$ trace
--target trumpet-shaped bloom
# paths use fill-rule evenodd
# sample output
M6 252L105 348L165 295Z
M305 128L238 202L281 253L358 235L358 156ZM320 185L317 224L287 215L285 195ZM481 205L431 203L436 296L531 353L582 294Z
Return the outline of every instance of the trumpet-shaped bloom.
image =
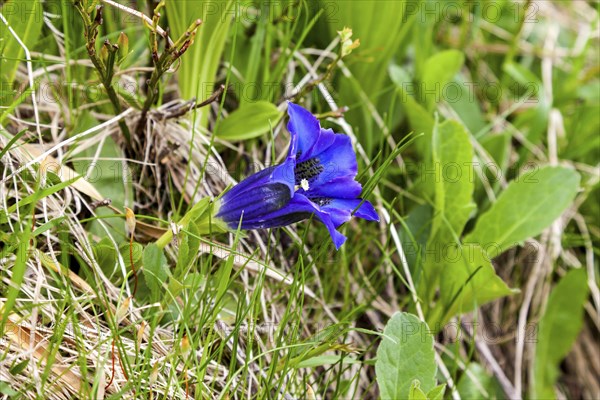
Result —
M284 163L263 170L250 176L235 186L221 197L216 215L232 229L236 229L241 222L241 229L273 228L285 226L305 219L313 215L326 226L337 249L347 238L336 230L341 225L350 220L353 210L355 216L372 221L378 221L378 215L370 202L358 198L362 190L361 186L355 179L357 172L356 156L349 137L320 127L319 121L308 111L301 107L292 103L288 103L288 113L290 118L288 129L291 135L291 141L288 154Z

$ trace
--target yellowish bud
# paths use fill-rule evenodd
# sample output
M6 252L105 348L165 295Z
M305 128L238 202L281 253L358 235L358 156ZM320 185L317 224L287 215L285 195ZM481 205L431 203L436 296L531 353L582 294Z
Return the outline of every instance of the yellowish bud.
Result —
M185 334L181 340L180 349L181 347L181 352L184 357L187 357L191 349L191 346L188 338Z
M341 56L344 57L350 54L355 48L359 47L360 43L359 39L352 41L352 37L353 33L352 29L348 28L349 27L345 27L340 31L337 32L340 37L341 41Z
M117 324L120 324L127 315L129 311L129 309L131 298L127 297L119 307L116 311L116 318Z
M130 233L134 233L136 225L136 220L135 215L132 209L125 207L126 222L127 226L128 229Z
M142 321L139 326L137 332L137 342L138 348L140 347L144 337L144 335L148 325L146 321Z
M309 400L316 400L316 396L311 386L307 384L306 387L306 399Z
M153 366L149 379L150 386L151 385L153 385L157 381L159 369L159 363L160 362L156 361Z

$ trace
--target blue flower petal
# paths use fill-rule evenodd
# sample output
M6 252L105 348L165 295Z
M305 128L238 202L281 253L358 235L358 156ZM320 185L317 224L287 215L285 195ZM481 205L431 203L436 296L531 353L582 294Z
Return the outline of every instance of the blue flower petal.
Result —
M324 151L330 147L334 142L336 138L337 134L331 129L325 129L321 128L319 135L317 139L312 147L309 152L301 154L297 161L300 162L307 160L313 157L314 155Z
M221 219L234 229L238 226L240 219L242 219L242 228L245 229L253 220L261 218L266 214L278 210L288 204L294 193L294 160L288 160L283 164L267 168L248 177L225 193L220 199L216 217Z
M258 218L252 220L248 220L242 223L243 229L256 229L277 228L286 226L309 218L313 212L309 212L294 206L293 199L284 210L278 210L262 215Z
M317 207L304 196L295 195L284 207L265 214L259 219L252 221L247 221L252 227L248 229L264 228L272 228L284 226L294 222L296 222L309 217L314 212L319 211Z
M311 152L310 151L319 138L321 128L317 119L307 110L302 107L288 101L288 114L290 118L287 128L291 135L297 137L297 147L293 149L290 146L290 152L288 157L294 157L299 151L301 155Z
M351 177L345 176L341 177L337 177L324 184L311 185L308 190L299 189L298 192L305 195L310 199L317 198L331 198L354 199L361 194L362 188L360 184Z
M371 221L380 221L377 213L372 205L369 201L364 201L361 199L341 199L337 198L332 200L328 203L320 208L329 214L336 228L342 224L350 220L352 211L354 211L362 201L362 203L356 211L354 215L360 218Z
M319 152L313 152L313 157L317 158L324 170L319 176L317 184L324 184L340 177L349 177L354 178L357 173L357 163L355 154L351 142L350 137L342 134L335 134L333 143L328 147Z
M368 201L365 200L362 205L358 208L354 214L356 216L360 218L364 219L368 221L375 221L379 222L379 217L375 209L372 204Z
M234 201L230 201L226 203L221 203L219 211L216 217L220 218L233 228L236 229L241 219L242 221L241 227L244 229L254 220L262 218L269 213L280 209L288 204L291 197L288 189L285 184L277 183L270 183L266 185L257 187L244 193L243 196L238 196Z
M286 185L290 191L290 195L293 195L294 189L294 160L286 160L284 163L279 165L268 167L247 177L233 187L221 197L221 202L225 204L228 200L239 196L247 191L269 183L280 183Z
M319 121L308 111L292 103L288 103L288 111L290 118L288 126L291 136L291 140L287 158L284 164L261 171L245 179L222 196L216 209L216 216L228 224L230 228L236 229L242 218L241 229L252 229L281 227L303 220L313 215L326 226L337 250L347 238L335 229L351 218L353 210L356 216L368 220L380 220L371 203L357 198L361 191L361 185L354 180L357 173L356 156L349 137L320 127Z
M329 232L337 251L344 244L347 239L346 236L345 236L337 231L334 226L330 226L330 224L327 224L321 220L326 226Z
M337 251L343 244L347 238L342 234L336 230L337 227L330 214L317 206L303 195L297 193L294 197L293 201L300 203L306 204L307 210L309 203L316 218L325 225L335 246Z
M286 184L290 190L292 196L295 189L295 167L296 163L294 159L286 159L285 162L277 166L273 171L271 178L273 182L277 182Z
M259 220L252 221L245 229L270 228L285 226L298 221L308 218L313 214L321 222L326 226L337 249L345 242L346 237L337 231L336 227L329 214L321 209L302 194L296 193L287 205L280 209L265 215Z

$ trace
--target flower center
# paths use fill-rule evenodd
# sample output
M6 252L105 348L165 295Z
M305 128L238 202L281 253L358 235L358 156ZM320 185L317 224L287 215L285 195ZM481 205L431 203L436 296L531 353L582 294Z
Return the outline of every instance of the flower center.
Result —
M295 176L295 185L301 185L301 182L305 180L307 187L309 182L312 182L320 173L324 171L324 167L320 164L320 160L317 158L313 158L296 164L294 172ZM303 189L305 187L302 185Z
M304 191L308 191L310 189L309 182L305 179L301 179L299 186L297 183L294 187L294 191L298 191L301 187Z

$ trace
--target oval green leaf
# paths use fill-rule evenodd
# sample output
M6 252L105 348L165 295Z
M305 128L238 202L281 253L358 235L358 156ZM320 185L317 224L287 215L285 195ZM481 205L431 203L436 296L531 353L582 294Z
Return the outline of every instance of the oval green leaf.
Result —
M229 141L240 141L252 139L260 136L270 131L283 115L276 106L269 102L265 101L258 101L258 102L247 104L233 112L218 125L216 130L216 134L218 138Z
M527 239L538 235L562 214L572 202L579 188L580 176L575 170L564 167L554 167L548 166L539 169L535 169L524 174L511 182L488 211L479 218L474 229L465 239L465 243L477 243L485 249L492 258Z
M376 376L382 399L408 399L411 386L416 379L420 382L420 389L426 393L435 387L436 383L435 377L437 368L435 360L435 354L433 346L433 337L427 324L414 315L406 313L395 313L388 322L384 330L382 341L377 351Z

